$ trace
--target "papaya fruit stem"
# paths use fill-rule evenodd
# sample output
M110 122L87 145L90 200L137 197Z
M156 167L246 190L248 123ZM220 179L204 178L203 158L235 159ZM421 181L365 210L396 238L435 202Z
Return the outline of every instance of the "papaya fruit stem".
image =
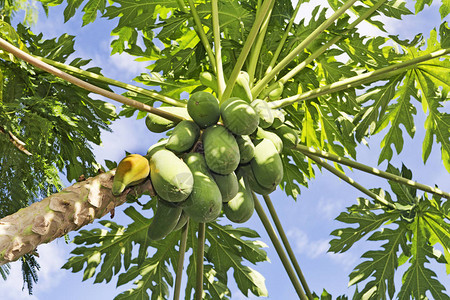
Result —
M338 177L351 185L384 206L395 210L396 206L392 203L383 198L371 191L365 188L354 180L327 163L322 159L311 154L303 153L318 165L323 167Z
M82 88L89 91L103 96L129 106L134 107L140 110L150 112L152 113L176 122L180 121L184 118L178 116L158 109L143 103L123 96L101 88L80 79L56 68L36 58L14 46L0 37L0 48L29 63L36 67L54 75Z
M288 239L282 226L279 218L274 207L269 195L263 195L264 200L277 230L281 238L282 242L290 260L305 291L308 299L312 300L313 298L312 294L301 269L293 251Z
M262 23L270 7L275 0L268 0L263 2L261 9L256 16L255 21L246 40L239 56L227 83L226 87L221 100L223 101L228 99L230 96L234 86L237 78L243 66L253 44L257 36Z
M331 25L340 17L344 14L346 10L352 6L357 0L348 0L342 7L335 11L335 13L318 27L294 49L279 63L267 74L252 88L252 92L253 98L256 98L272 79L294 59L312 42L324 31Z
M206 51L209 58L209 60L214 71L216 73L217 68L216 63L215 57L208 39L202 25L201 20L195 6L195 4L193 0L188 0L191 15L194 21L195 26L194 27Z
M313 148L298 144L291 150L299 151L306 155L307 154L328 159L333 161L365 172L374 175L406 185L423 191L428 192L450 199L450 193L445 192L435 187L416 182L412 180L384 171L378 169L337 155Z
M303 290L298 279L295 274L295 273L281 244L277 236L275 231L272 226L269 219L265 213L263 208L254 192L252 194L255 204L255 209L264 227L270 238L285 269L298 295L301 300L308 300L308 299Z
M181 287L182 276L184 267L184 260L185 256L187 239L188 234L189 218L186 223L183 227L181 233L178 262L177 266L176 277L173 300L179 300L180 297Z
M195 300L202 300L203 294L203 287L204 265L204 254L205 232L205 223L199 223L198 233L197 250L196 256L197 264L196 277L196 281Z
M216 72L218 92L218 97L219 101L221 100L223 93L225 89L225 82L223 70L222 59L221 55L220 34L220 30L218 6L218 0L212 0L211 5L212 17L213 29L214 45L216 64Z

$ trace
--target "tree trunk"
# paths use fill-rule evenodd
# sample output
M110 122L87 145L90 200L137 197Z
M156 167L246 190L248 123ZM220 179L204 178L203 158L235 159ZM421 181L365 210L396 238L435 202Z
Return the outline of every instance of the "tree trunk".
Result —
M154 194L150 179L134 187L126 189L118 198L112 195L111 190L115 169L72 185L61 191L18 211L13 214L0 219L0 265L16 260L25 254L34 251L39 244L47 243L66 234L70 231L76 230L113 211L115 207L125 203L128 194L140 195L146 192Z

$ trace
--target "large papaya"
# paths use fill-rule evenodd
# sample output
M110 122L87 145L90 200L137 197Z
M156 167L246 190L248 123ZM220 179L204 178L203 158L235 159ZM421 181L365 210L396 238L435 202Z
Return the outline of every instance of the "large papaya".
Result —
M200 91L192 94L188 100L187 105L187 110L192 119L201 127L199 128L205 128L213 125L217 123L220 117L220 113L219 104L218 100L211 93Z
M172 203L163 200L157 197L157 208L151 223L148 228L147 234L150 240L158 240L162 239L166 236L173 231L179 220L182 212L182 208Z
M117 166L115 175L113 181L112 190L112 194L116 196L120 195L126 187L134 185L139 183L145 180L148 176L150 171L149 163L146 157L136 154L130 154L121 160Z
M200 129L198 125L194 122L189 120L183 120L175 126L170 137L169 138L165 146L169 150L180 153L180 152L184 152L188 150L193 147L195 143L198 139L200 135Z
M255 147L255 153L254 157L250 163L252 169L256 179L258 183L262 186L266 188L273 188L277 186L281 181L283 177L283 167L281 159L277 150L273 143L268 139L262 139Z
M235 172L226 175L222 175L214 173L211 173L221 193L222 198L222 202L227 202L233 198L236 195L238 191L238 181Z
M239 148L240 158L240 163L243 164L250 162L254 155L254 146L249 136L247 135L239 135L235 137Z
M147 127L151 132L158 133L164 132L176 126L177 122L164 118L158 115L152 113L148 113L145 120L145 123ZM163 107L158 107L158 109L174 114L186 119L191 119L186 108L182 107L173 107L165 106Z
M296 130L286 125L283 124L281 125L275 129L273 129L273 132L279 136L283 142L284 145L289 149L297 145L299 141L299 138L297 133Z
M164 200L171 202L180 202L186 200L192 191L194 182L192 173L187 165L172 152L168 150L163 149L155 152L150 159L150 175L155 192Z
M147 152L146 156L149 160L153 154L158 151L162 149L165 149L165 145L166 145L168 140L169 139L165 138L159 141L151 146L147 151Z
M220 214L222 207L222 199L220 190L210 173L206 164L205 158L199 153L188 153L184 158L193 175L194 181L194 187L192 192L188 198L181 205L185 213L194 221L203 223L215 220Z
M259 117L259 126L262 128L267 128L272 125L274 121L274 117L272 113L272 109L271 109L266 101L259 99L255 99L251 104L251 105L255 110Z
M187 214L183 211L182 212L178 221L173 231L176 231L180 229L187 223L189 218Z
M259 117L251 105L244 101L238 98L233 97L223 102L220 109L221 114L223 122L226 128L232 132L237 135L248 135L252 133L257 129L259 122Z
M247 221L252 216L254 209L254 202L251 190L248 185L245 177L243 172L239 169L237 172L237 175L239 186L238 192L235 197L228 202L224 203L223 210L226 217L231 221L237 223L242 223Z
M240 161L239 148L233 135L224 127L220 125L214 125L204 130L202 137L204 152L207 165L213 172L224 175L231 173L236 169Z
M246 177L248 185L252 191L262 195L267 195L275 191L276 187L268 188L261 186L257 181L250 165L242 165L238 168L240 169L245 173L245 177Z
M234 86L231 94L233 97L237 97L247 102L247 103L251 103L252 101L252 95L250 87L249 76L247 72L243 71L241 71L238 75Z
M283 149L283 142L281 138L276 134L273 132L265 130L259 127L256 133L256 137L259 139L263 139L266 138L272 141L272 142L275 146L277 149L278 153L281 153Z
M205 71L200 73L199 79L201 83L211 89L215 92L217 93L218 89L217 83L217 79L212 73Z

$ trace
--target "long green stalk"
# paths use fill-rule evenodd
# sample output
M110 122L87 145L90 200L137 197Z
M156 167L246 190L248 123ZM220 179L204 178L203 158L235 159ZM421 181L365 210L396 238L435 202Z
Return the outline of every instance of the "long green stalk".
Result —
M300 7L303 2L299 0L295 8L292 16L287 26L281 39L273 56L265 73L266 74L268 74L273 68L276 63L281 52L283 48L294 22L297 15Z
M310 290L302 271L296 258L288 239L282 226L280 220L271 200L269 195L262 195L268 208L270 214L280 236L283 244L289 257L292 264L297 274L298 278L299 278L309 300L313 300L313 297Z
M181 287L182 276L184 267L184 261L186 249L187 237L188 233L189 219L188 219L186 224L184 225L182 229L180 242L178 262L176 274L176 279L175 283L173 300L179 300L180 297Z
M258 35L256 41L251 50L248 67L247 72L249 76L249 80L251 86L252 85L255 77L256 67L258 62L259 56L265 37L273 8L275 2L273 2L269 9L269 10L262 24Z
M227 99L230 97L233 88L238 75L241 70L244 63L250 51L254 41L259 31L261 25L270 7L275 0L267 0L262 3L261 9L256 16L255 20L246 41L245 41L244 45L235 65L227 83L226 89L223 94L222 100Z
M223 70L221 50L221 46L220 39L221 39L220 32L219 16L218 7L218 0L212 0L211 5L212 17L213 31L214 41L214 45L216 64L216 73L218 84L218 97L219 101L221 101L223 93L225 89L225 82Z
M194 27L206 51L209 58L211 64L214 70L215 73L216 71L216 63L214 55L210 44L202 25L201 20L196 9L195 4L193 0L188 0L188 1L190 8L191 15L194 21L195 27Z
M178 122L184 119L177 115L166 112L126 97L103 89L81 80L54 67L28 54L7 42L4 39L0 38L0 48L29 63L36 67L63 79L71 83L89 91L103 96L129 106L158 115L167 119Z
M297 102L315 98L326 94L330 94L339 91L364 84L391 77L404 72L413 67L417 64L425 61L437 58L450 53L450 48L444 48L446 49L441 49L428 54L417 57L413 59L386 67L370 72L348 78L335 83L324 86L301 94L271 102L270 105L273 108L277 108L287 106Z
M317 28L304 40L294 49L279 63L255 85L252 89L252 95L255 97L259 95L259 94L270 81L296 57L312 42L337 19L344 14L346 10L352 6L357 0L349 0L340 8L329 18L324 22Z
M417 182L388 172L383 171L378 169L337 155L302 145L298 144L298 145L291 149L299 151L305 154L309 154L331 160L338 163L360 170L370 174L374 175L409 186L415 188L441 196L450 199L450 193L445 192L435 187L430 186L423 184Z
M203 286L204 266L203 268L204 260L204 254L205 232L205 223L199 223L198 235L198 239L196 259L197 264L196 277L196 281L195 300L202 300L203 294Z
M340 178L354 187L367 195L372 198L376 201L383 205L392 209L396 209L396 206L385 199L365 188L354 180L338 170L327 163L320 158L310 154L305 154L306 156L315 162L329 171L333 174Z
M34 56L36 58L48 64L56 67L61 70L63 70L77 76L82 76L100 82L110 85L118 87L131 91L135 92L142 95L147 96L155 100L159 101L175 106L181 107L185 107L187 105L185 103L175 99L159 94L159 93L142 88L129 84L116 80L91 72L87 71L65 64L42 57Z
M315 51L304 61L298 65L281 78L278 80L284 84L289 80L299 73L302 69L308 65L315 59L323 53L330 47L335 44L351 30L364 20L374 13L383 3L388 0L381 0L376 3L362 15L356 20L349 25L348 26L346 31L341 35L335 37L331 40ZM276 85L272 86L275 88Z
M268 234L287 273L300 299L304 300L308 300L308 299L303 290L299 281L298 280L285 252L271 224L260 203L254 192L252 193L255 205L255 209L265 229Z

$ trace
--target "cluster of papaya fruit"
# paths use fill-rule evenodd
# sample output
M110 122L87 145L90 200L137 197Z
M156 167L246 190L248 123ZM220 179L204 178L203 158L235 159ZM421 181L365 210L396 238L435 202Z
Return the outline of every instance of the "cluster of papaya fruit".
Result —
M149 176L158 199L156 212L148 233L150 238L154 240L161 239L171 232L180 229L189 218L197 222L209 222L215 220L222 212L232 222L243 223L252 216L254 209L253 191L264 195L273 192L283 179L283 166L280 154L284 147L292 147L298 143L297 131L285 124L284 115L280 110L271 109L265 101L258 99L252 101L249 89L246 73L241 73L239 82L233 92L232 97L220 104L218 100L213 94L202 91L193 93L188 100L186 108L174 107L159 108L181 116L186 119L177 123L150 113L146 118L146 125L151 132L163 132L173 128L169 138L162 140L149 148L146 157L135 154L128 155L118 165L114 179L112 193L119 196L127 186L140 183Z

